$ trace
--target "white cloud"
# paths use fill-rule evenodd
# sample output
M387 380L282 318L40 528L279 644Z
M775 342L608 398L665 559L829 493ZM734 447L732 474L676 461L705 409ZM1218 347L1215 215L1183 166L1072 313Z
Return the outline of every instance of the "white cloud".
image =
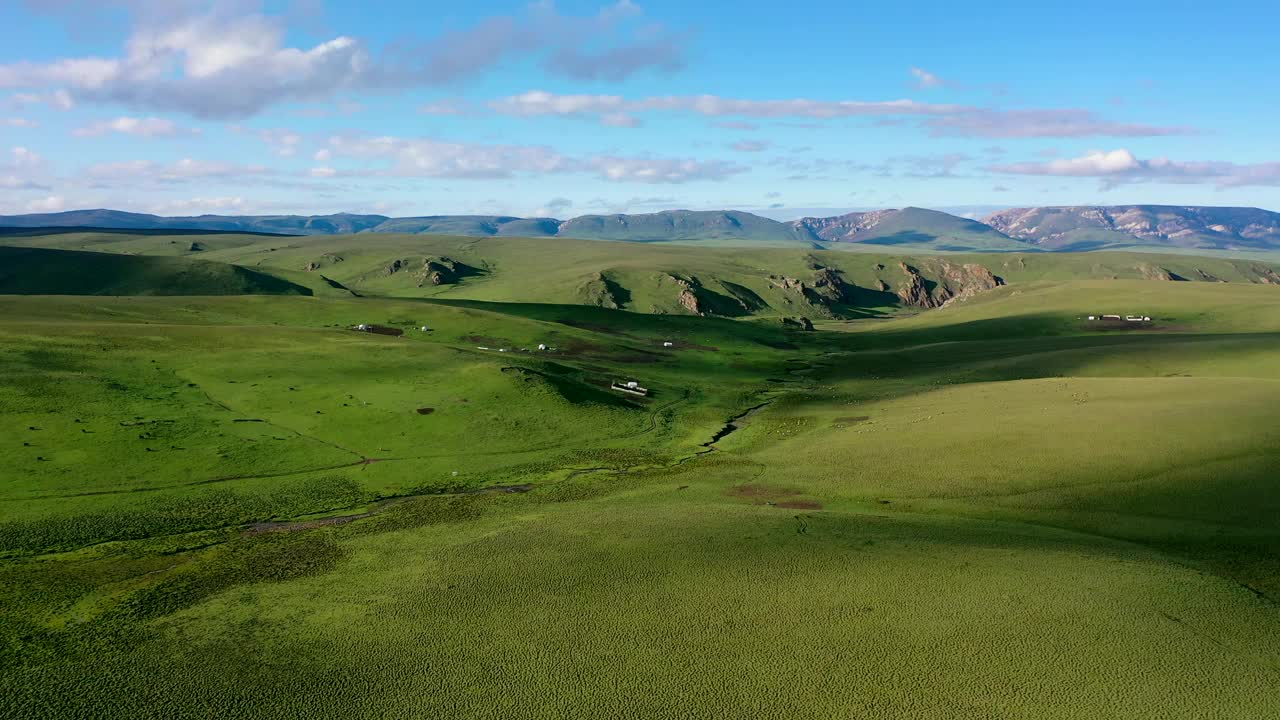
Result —
M1156 182L1186 184L1214 184L1220 189L1248 186L1280 186L1280 162L1241 164L1225 161L1176 161L1161 157L1143 160L1127 149L1109 151L1093 150L1080 157L1039 162L1017 163L993 166L989 170L1002 173L1047 176L1100 178L1104 180L1104 188L1108 189L1124 183L1141 182Z
M12 117L0 119L0 125L17 128L25 128L29 129L39 127L38 123L29 119L20 117Z
M586 165L596 170L601 177L610 181L658 184L673 184L703 180L723 180L735 174L745 172L747 168L721 161L698 161L690 159L655 158L625 158L613 156L593 156L586 161Z
M25 147L19 146L11 147L10 154L10 160L9 167L21 169L32 169L44 167L45 162L43 157Z
M419 107L418 111L422 114L431 115L454 116L467 114L473 110L465 101L454 99L444 99L427 103Z
M119 117L114 119L97 122L73 131L73 135L80 137L98 137L112 133L132 135L140 137L159 138L187 137L200 135L202 131L198 129L181 127L169 120L153 117Z
M942 78L928 71L918 67L913 67L909 70L916 79L916 87L923 89L931 89L941 87L947 84Z
M639 127L642 123L639 119L632 115L625 113L610 113L601 115L600 120L604 125L614 127L629 127L627 128Z
M147 210L152 213L162 215L191 215L237 213L242 213L248 210L248 204L244 198L239 196L221 196L217 197L198 197L164 202L150 206Z
M38 213L47 212L57 212L66 209L66 201L62 196L53 195L28 202L25 207L28 212L34 212Z
M444 177L468 179L503 178L526 175L590 173L608 181L654 183L676 183L703 180L721 180L747 169L727 162L645 156L590 155L580 158L568 157L546 146L456 143L422 138L335 136L329 139L328 147L332 155L366 160L373 159L389 161L388 165L374 172L378 174L407 177ZM338 176L356 174L350 171L335 171Z
M736 151L743 152L761 152L768 149L773 144L769 141L741 140L731 144L730 148Z
M0 177L0 189L11 190L50 190L49 186L45 185L14 175L4 175Z
M275 154L281 157L291 157L297 154L299 147L304 139L301 134L287 129L264 129L256 132L258 138L272 147Z
M141 160L96 164L87 168L86 175L92 179L115 181L126 180L145 183L174 184L206 179L242 180L247 177L273 175L275 171L265 166L215 162L185 158L167 165L145 160Z
M964 106L921 103L907 99L875 102L855 101L827 101L803 99L755 100L727 98L713 95L681 96L654 96L629 100L619 95L558 95L545 91L535 90L490 102L490 107L501 114L526 117L550 115L603 115L657 111L687 112L715 117L726 116L831 118L885 115L941 115L974 110Z
M309 173L311 177L320 178L330 178L335 176L339 173L334 168L322 166L314 167L310 169Z
M45 105L53 109L61 111L68 111L74 108L75 104L70 94L65 90L58 90L48 93L16 93L9 96L6 101L6 105L12 108L24 108L35 105Z
M1104 119L1091 111L1074 109L1012 110L984 110L957 113L929 119L925 123L933 136L976 137L987 138L1083 137L1098 136L1125 137L1145 137L1196 134L1193 128L1115 122Z
M0 65L0 88L49 89L70 103L75 99L157 110L182 112L209 119L247 117L278 103L325 101L340 93L441 85L484 72L510 59L540 57L550 71L582 79L620 80L645 69L674 70L683 66L684 46L680 36L651 23L635 28L639 7L623 0L590 17L562 16L549 2L533 4L523 15L490 17L472 27L418 43L403 42L378 55L358 38L342 35L309 47L288 46L283 18L244 10L262 3L118 3L132 14L133 26L120 55L108 57L69 57L47 62L24 61ZM92 11L100 4L85 0L63 4Z
M330 150L326 148L322 148L314 153L313 158L316 162L328 162L331 158L332 154Z

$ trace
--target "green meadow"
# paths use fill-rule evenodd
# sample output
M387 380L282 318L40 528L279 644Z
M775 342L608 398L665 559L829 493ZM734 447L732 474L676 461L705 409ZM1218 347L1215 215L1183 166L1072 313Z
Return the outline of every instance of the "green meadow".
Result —
M815 258L865 288L901 260L893 255L639 246L579 241L225 236L157 237L100 233L4 239L73 257L9 254L31 265L0 298L0 718L1263 718L1280 714L1280 287L1263 282L1259 261L1131 254L962 257L986 265L1009 284L936 310L882 304L816 317L812 333L778 321L801 311L760 278L809 273ZM735 319L681 314L659 276L675 273L750 288L767 304ZM423 287L381 270L396 257L447 256L485 271L455 284ZM628 309L593 308L587 286L602 272L632 293ZM1143 325L1088 323L1088 314L1149 314ZM74 287L61 286L54 260L90 277ZM1151 266L1172 273L1227 282L1153 281ZM641 382L646 398L609 390L622 380ZM93 265L85 250L138 261ZM307 273L328 252L343 261ZM942 261L922 256L909 261L927 271ZM364 322L391 334L353 331Z

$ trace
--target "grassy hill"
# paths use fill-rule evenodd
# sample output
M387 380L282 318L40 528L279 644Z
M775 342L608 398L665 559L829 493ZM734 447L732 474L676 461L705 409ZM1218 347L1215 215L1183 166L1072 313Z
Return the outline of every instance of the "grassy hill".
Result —
M1234 277L1230 283L1071 278L1082 271L1141 278L1136 256L999 256L1010 284L942 309L889 319L819 321L815 333L748 321L449 296L541 288L533 242L495 240L478 243L492 274L431 297L0 297L0 466L13 470L0 485L0 711L23 717L197 718L225 712L254 717L819 717L924 718L1144 716L1150 707L1174 717L1274 717L1280 654L1280 514L1273 478L1280 414L1280 289ZM651 261L687 253L685 276L788 257L804 270L804 252L735 253L642 245L612 258L622 281ZM1094 307L1142 309L1156 320L1145 330L1101 329L1079 319ZM613 379L638 379L653 392L647 399L608 393ZM348 330L360 321L405 330L401 338ZM876 257L830 253L857 263L846 272L875 274ZM1180 259L1227 276L1230 262ZM568 272L545 282L548 295L572 285ZM462 257L463 240L428 248Z
M328 279L363 295L593 305L645 313L718 315L736 317L805 316L816 319L891 314L939 304L956 295L990 289L996 281L1016 285L1039 280L1115 279L1280 284L1280 266L1265 261L1140 253L1013 253L993 254L853 253L795 248L715 248L666 244L623 244L564 239L488 238L384 234L301 237L132 235L116 233L61 234L5 239L35 247L55 247L196 258L241 266L322 291Z
M313 294L313 289L275 275L228 264L162 256L138 256L38 248L17 248L0 246L0 294L41 295L178 295Z

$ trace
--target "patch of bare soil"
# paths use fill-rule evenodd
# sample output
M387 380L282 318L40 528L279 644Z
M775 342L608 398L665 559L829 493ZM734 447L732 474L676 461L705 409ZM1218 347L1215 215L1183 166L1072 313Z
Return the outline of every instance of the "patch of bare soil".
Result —
M429 415L435 412L435 408L430 407L417 408L416 413L420 415Z
M782 501L773 503L773 505L779 508L792 509L819 510L823 509L823 505L817 501L801 500L791 500L789 501Z
M661 354L636 350L616 349L600 344L578 339L573 339L561 344L558 350L559 354L567 357L582 358L590 358L630 364L641 364L656 363L662 359Z
M512 344L505 339L481 335L467 335L461 339L484 346L495 348L508 347Z
M838 417L833 420L833 426L840 427L862 423L870 420L870 416L854 416Z
M404 332L402 329L385 326L375 325L370 325L368 328L368 332L376 334L394 337L402 336Z

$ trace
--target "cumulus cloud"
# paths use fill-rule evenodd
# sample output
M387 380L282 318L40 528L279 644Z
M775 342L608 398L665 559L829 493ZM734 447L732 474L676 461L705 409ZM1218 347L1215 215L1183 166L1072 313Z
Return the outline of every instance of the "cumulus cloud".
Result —
M98 137L113 133L152 138L162 138L185 137L200 135L202 130L182 127L168 120L154 117L139 118L135 117L119 117L114 119L97 122L77 129L72 134L78 137Z
M1177 161L1162 157L1142 160L1126 148L1111 151L1093 150L1080 157L1059 159L1043 162L1017 163L993 166L990 170L1001 173L1046 176L1099 178L1103 180L1103 187L1108 189L1125 183L1150 182L1189 184L1214 184L1220 189L1248 186L1280 186L1280 162L1245 164L1223 161Z
M1194 134L1196 130L1185 127L1169 127L1109 121L1090 111L1077 109L1019 110L994 110L985 109L956 113L928 119L925 124L933 136L996 138L1081 137L1100 136L1123 137L1146 137Z
M187 113L205 119L245 118L277 103L323 101L339 93L389 90L447 84L483 73L508 60L540 57L549 71L582 79L620 80L646 69L669 71L683 67L683 36L653 24L635 27L642 11L628 0L623 0L588 17L562 15L549 3L534 3L521 15L491 17L470 28L419 42L404 42L377 52L359 38L342 35L305 48L287 45L285 20L261 13L261 2L209 4L189 2L154 3L117 0L108 3L128 10L134 23L120 55L101 57L68 57L46 62L24 61L0 65L0 88L48 90L90 102L117 103L136 108ZM72 1L60 5L92 10L102 2Z
M647 156L629 157L610 155L591 155L579 158L566 156L546 146L526 145L459 143L422 138L343 136L329 137L328 148L333 156L370 160L383 160L390 163L376 172L385 175L407 177L441 177L467 179L506 178L525 175L591 173L602 179L617 182L677 183L701 180L722 180L736 173L745 172L746 168L728 162ZM337 175L350 175L352 171L339 171Z

